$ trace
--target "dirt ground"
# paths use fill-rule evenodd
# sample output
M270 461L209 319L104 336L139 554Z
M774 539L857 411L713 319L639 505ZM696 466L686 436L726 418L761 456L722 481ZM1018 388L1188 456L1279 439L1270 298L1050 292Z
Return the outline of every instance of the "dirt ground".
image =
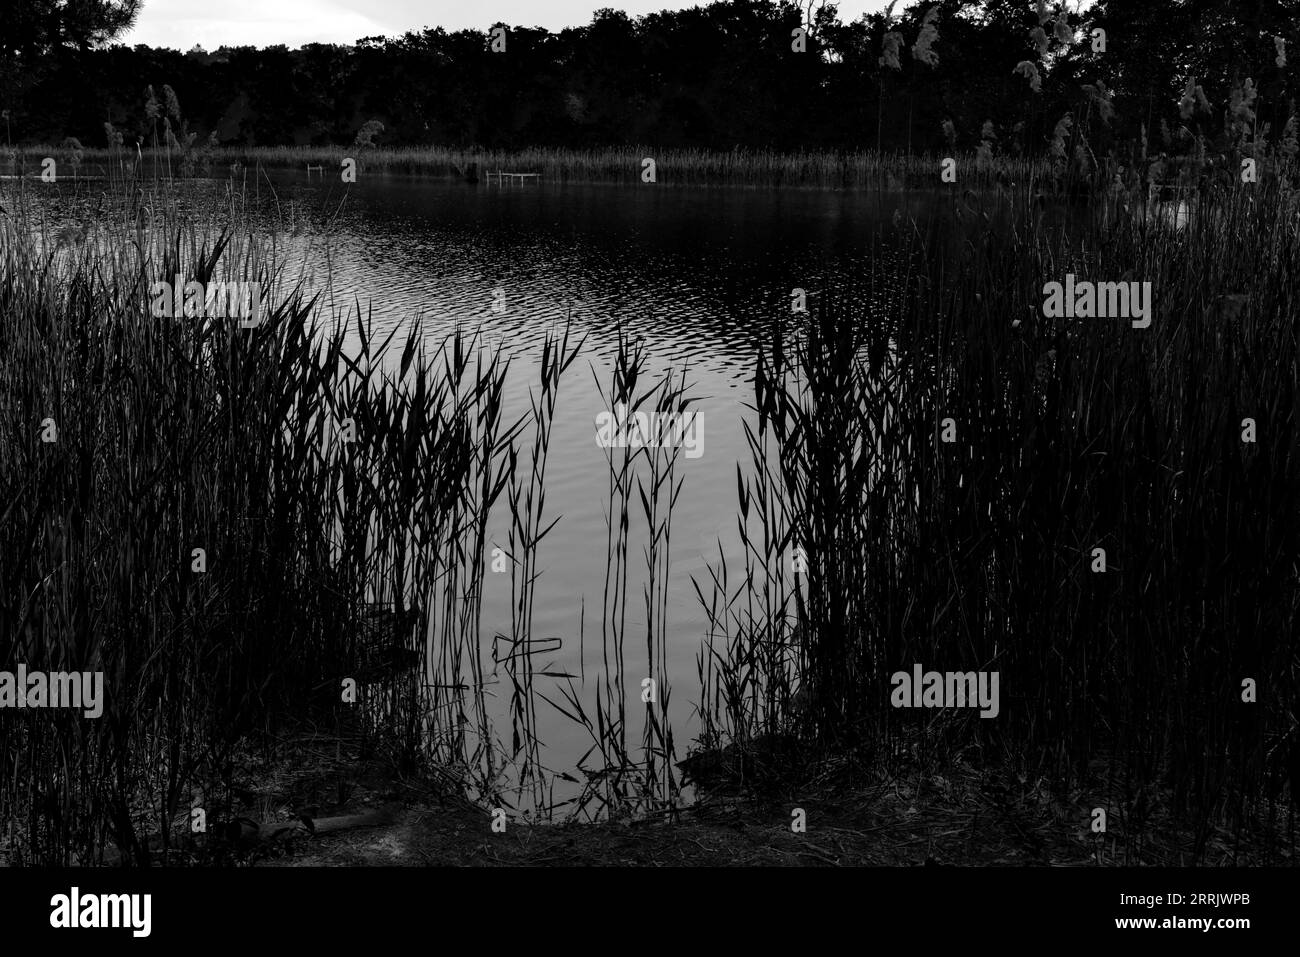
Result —
M348 762L325 769L301 753L293 762L275 762L261 788L243 792L256 828L232 843L224 860L197 860L193 863L265 866L573 866L862 866L1026 865L1085 866L1193 863L1196 835L1176 825L1149 795L1124 803L1097 797L1099 791L1060 796L1014 774L994 774L961 764L942 773L799 775L802 784L781 780L758 791L727 780L691 805L655 820L538 824L509 816L503 832L493 832L491 812L470 805L435 782L402 777L380 761ZM1240 842L1224 830L1202 835L1204 865L1292 863L1283 835L1266 854L1263 841ZM1092 808L1110 805L1106 833L1092 832ZM803 810L807 829L794 830L796 808ZM314 804L325 790L342 800Z

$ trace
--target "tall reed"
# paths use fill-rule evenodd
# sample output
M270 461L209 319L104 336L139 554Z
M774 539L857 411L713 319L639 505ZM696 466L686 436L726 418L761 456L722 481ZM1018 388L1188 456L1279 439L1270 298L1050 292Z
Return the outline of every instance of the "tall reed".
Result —
M700 666L709 731L736 739L782 728L877 753L889 765L904 754L947 760L973 743L992 761L1067 788L1101 788L1093 806L1118 806L1122 849L1139 854L1156 794L1194 830L1190 856L1203 859L1216 828L1263 832L1270 848L1292 847L1300 757L1294 714L1300 601L1296 398L1300 349L1294 325L1300 247L1295 196L1279 178L1195 201L1182 218L1155 216L1141 203L1078 209L1063 229L1041 229L1025 196L1008 232L987 224L962 245L957 263L939 250L945 238L926 224L904 223L881 238L872 275L855 290L826 294L793 337L779 325L764 344L756 376L751 468L738 478L745 566L739 579L722 563L699 593L713 625ZM889 676L917 665L940 671L999 671L1003 703L995 721L963 711L923 713L891 707ZM1152 282L1155 316L1149 329L1134 329L1126 319L1046 319L1043 286L1069 274L1092 280ZM806 549L807 575L794 576L789 563L794 546ZM1257 422L1258 442L1242 441L1247 417ZM1106 550L1106 572L1094 571L1098 547ZM1247 679L1260 689L1257 701L1244 700ZM949 418L957 440L943 440Z
M360 314L329 326L299 280L286 275L272 240L254 238L237 196L203 211L173 181L148 179L137 166L104 190L84 229L56 229L17 180L0 225L0 667L104 672L106 705L99 720L57 711L0 712L0 750L7 772L0 800L10 859L35 862L96 861L108 850L141 864L189 839L189 805L203 802L215 825L228 812L234 762L247 744L291 726L323 724L351 729L410 768L422 763L463 769L466 788L480 796L495 793L501 769L483 692L488 682L479 631L489 512L515 483L518 439L534 428L543 449L553 410L554 364L544 355L544 405L514 422L504 419L502 393L508 362L467 331L427 345L416 323L398 349ZM260 283L263 312L248 329L232 318L154 316L150 286L175 278ZM525 519L526 552L541 533ZM528 633L529 600L516 627ZM41 441L52 421L58 441Z

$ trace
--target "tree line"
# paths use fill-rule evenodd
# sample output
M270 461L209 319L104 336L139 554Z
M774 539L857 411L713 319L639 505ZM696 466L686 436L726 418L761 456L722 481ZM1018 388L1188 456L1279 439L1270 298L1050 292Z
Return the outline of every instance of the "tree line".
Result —
M543 146L579 149L634 144L725 150L833 151L877 148L888 151L979 150L1035 155L1061 148L1062 119L1089 131L1085 146L1095 154L1145 137L1176 153L1179 139L1199 138L1208 149L1286 139L1297 77L1287 47L1300 35L1300 0L1101 0L1084 9L1043 0L923 0L844 23L833 3L784 0L720 0L698 8L634 16L602 8L587 25L557 31L503 24L484 31L425 28L396 37L366 37L353 44L174 50L111 43L139 11L139 0L17 0L13 23L0 47L0 102L11 143L53 143L72 136L88 147L114 142L152 144L162 115L175 134L226 146L349 144L368 123L370 141L383 146L436 145L504 149Z

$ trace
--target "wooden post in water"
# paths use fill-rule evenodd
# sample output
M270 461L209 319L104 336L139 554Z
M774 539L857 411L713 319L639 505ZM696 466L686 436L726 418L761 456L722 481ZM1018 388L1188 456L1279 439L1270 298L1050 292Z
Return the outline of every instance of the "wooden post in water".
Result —
M513 172L498 170L494 172L488 171L485 175L489 181L495 176L499 185L503 185L507 180L512 183L519 182L521 185L530 178L540 180L540 173L532 172Z

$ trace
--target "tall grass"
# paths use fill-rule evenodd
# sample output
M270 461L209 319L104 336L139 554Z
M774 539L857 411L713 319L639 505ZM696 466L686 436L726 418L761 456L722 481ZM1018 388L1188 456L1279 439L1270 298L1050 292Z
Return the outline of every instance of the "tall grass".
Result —
M96 861L109 849L142 864L187 836L189 806L205 793L214 827L228 806L233 761L246 742L290 725L323 724L351 729L410 768L423 763L462 769L466 788L481 797L496 793L500 777L495 736L482 700L487 677L479 636L488 513L516 483L517 440L534 428L543 449L553 411L554 365L544 358L544 400L531 417L505 421L501 396L508 362L469 332L426 346L417 324L401 348L376 340L365 316L326 328L298 281L282 275L271 243L251 238L236 201L202 215L171 182L115 181L84 233L55 235L19 182L0 219L0 660L7 669L104 671L107 705L97 721L55 710L0 713L0 749L6 768L0 800L10 859L31 862ZM262 323L242 329L234 319L156 318L149 313L151 282L175 277L255 281L263 287ZM523 554L542 536L525 517ZM524 602L515 629L527 635L532 601ZM344 678L359 684L357 703L343 701ZM57 442L40 440L46 419L57 426ZM197 548L206 552L206 570L195 570Z
M1183 224L1162 219L1134 181L1063 230L1044 228L1036 166L1019 179L997 223L972 195L953 196L977 230L953 258L936 226L901 221L884 235L869 277L830 277L807 322L774 324L756 360L750 470L737 469L741 569L720 564L699 588L710 622L700 662L705 742L789 732L898 763L907 751L946 761L964 747L1061 787L1105 788L1096 803L1118 802L1125 848L1139 854L1153 787L1194 826L1199 857L1224 821L1292 843L1300 741L1295 719L1297 586L1296 329L1297 205L1286 175L1204 194ZM360 310L345 326L325 326L301 282L278 266L275 242L251 239L238 189L221 206L196 211L162 168L118 156L84 230L54 230L16 179L0 227L0 667L105 671L108 705L97 722L64 712L0 712L1 810L12 860L97 861L109 847L142 864L184 838L194 794L221 794L244 742L304 720L346 728L410 767L455 768L475 797L510 806L510 788L545 797L536 700L541 697L589 731L579 810L636 814L677 800L665 626L673 506L682 488L676 448L609 449L607 564L599 626L602 660L594 706L573 682L551 698L535 683L532 608L541 546L554 521L545 507L546 464L560 381L581 350L561 332L544 345L539 390L521 418L503 412L508 359L469 332L426 346L417 325L403 344L378 340ZM939 670L999 670L1004 697L997 721L891 709L887 675L916 663ZM1042 284L1065 276L1153 282L1157 318L1145 331L1118 320L1043 320ZM149 284L175 276L261 282L266 316L253 330L226 320L153 318ZM604 401L663 414L688 410L685 373L650 380L643 348L622 338ZM508 508L512 625L484 657L481 604L491 514ZM503 746L484 699L499 665L510 684L510 742ZM697 176L785 176L790 158L732 168L698 157ZM612 151L573 169L640 176L638 151ZM853 184L932 166L875 157ZM657 700L635 709L641 678L656 680ZM356 707L340 700L345 677L361 683ZM1257 420L1259 442L1241 442L1242 418ZM843 168L825 165L812 179L831 186ZM1095 547L1107 549L1108 571L1089 570ZM1241 702L1243 679L1258 683L1258 703ZM943 419L955 419L958 441L940 441ZM206 549L207 571L192 572L192 549ZM57 424L58 442L40 441L45 419Z
M988 230L964 243L958 262L935 251L941 236L910 222L881 240L902 262L880 263L872 282L820 302L794 338L778 324L764 346L757 371L751 467L738 476L744 557L740 576L720 563L700 594L713 624L701 664L707 732L739 739L789 728L826 742L871 750L891 765L905 754L946 762L973 745L984 760L1061 789L1094 789L1084 800L1110 809L1122 851L1140 857L1156 807L1190 824L1189 858L1204 859L1213 838L1261 834L1273 854L1294 847L1300 735L1295 717L1300 673L1300 464L1296 416L1300 347L1295 326L1300 240L1295 195L1279 179L1195 203L1185 225L1130 207L1086 210L1065 230L1037 229L1026 207L1008 235ZM966 712L920 712L891 708L889 675L918 663L935 670L1001 672L1001 714L987 721ZM1152 281L1156 319L1145 331L1118 319L1045 320L1042 286L1069 273L1086 279ZM791 572L790 547L807 549L807 575ZM1246 417L1258 422L1258 443L1241 441ZM1105 548L1109 568L1093 572L1093 548ZM1260 688L1257 703L1242 701L1245 678ZM957 441L942 442L942 421L955 419Z
M585 673L579 686L570 679L560 690L562 701L543 696L557 711L584 728L592 743L575 768L582 776L580 793L570 801L577 816L640 816L676 806L682 789L674 771L675 746L670 715L672 688L667 678L667 612L672 513L685 481L679 470L681 444L632 446L615 444L605 449L608 496L606 516L605 570L600 621L601 669L595 680L595 702L584 702ZM656 422L672 415L687 422L696 399L689 395L688 368L672 368L652 379L643 340L631 340L621 328L608 383L592 370L606 411L625 408L629 415L648 414ZM644 559L641 602L644 613L645 652L639 667L628 650L629 614L637 621L637 600L629 587L637 580L640 564L632 558L638 542ZM639 701L643 716L639 746L632 743L629 704Z
M328 176L337 177L343 157L354 158L360 172L459 178L494 171L535 172L549 183L642 183L643 159L655 159L657 184L849 189L928 187L939 184L939 158L867 151L785 153L761 150L718 151L637 146L586 150L545 148L505 151L435 147L369 148L362 150L348 146L284 146L276 147L217 147L204 150L195 171L223 175L232 165L244 169L287 169L306 173L306 166L322 166ZM1049 179L1054 168L1048 161L1004 156L981 162L972 154L959 154L963 187L979 188L1001 182ZM172 155L161 149L133 150L84 148L78 170L81 177L102 177L123 164L142 163L146 169L172 167ZM60 147L23 147L6 172L40 172L40 159L65 153Z

